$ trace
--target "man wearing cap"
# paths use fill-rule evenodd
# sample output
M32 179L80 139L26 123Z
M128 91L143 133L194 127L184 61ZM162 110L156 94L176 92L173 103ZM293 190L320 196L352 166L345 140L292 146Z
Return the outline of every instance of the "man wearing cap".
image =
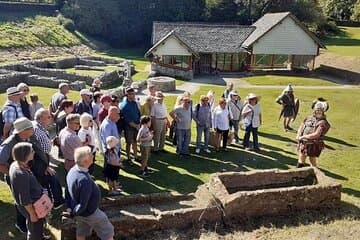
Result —
M8 99L7 101L3 107L2 112L2 116L4 123L3 132L1 133L2 137L2 140L5 140L9 135L12 128L13 124L16 119L24 116L22 110L20 102L21 98L21 92L15 87L11 87L7 89L7 93Z
M240 137L239 139L238 133L239 129L239 125L241 118L241 114L243 106L243 103L236 90L232 90L229 95L229 100L228 98L227 102L229 109L232 113L233 118L231 119L230 120L230 131L233 127L234 130L235 140L236 143L239 143Z
M209 103L209 99L206 95L201 95L200 98L200 103L197 104L194 109L192 116L194 120L196 123L197 134L196 143L196 153L199 154L201 149L201 142L202 134L204 134L204 150L207 154L212 152L208 149L209 138L211 125L212 121L212 117L211 108Z
M69 93L70 89L68 84L66 83L60 83L59 86L59 92L56 93L52 96L49 108L50 113L54 116L58 110L62 101L66 99L67 99L67 94Z
M21 92L21 98L20 102L22 110L24 116L31 120L30 107L30 106L26 98L27 95L29 94L30 90L29 86L25 83L20 83L17 85L17 89Z
M293 93L293 89L291 85L288 85L283 91L281 95L277 97L276 102L281 105L282 105L282 109L280 114L280 118L281 116L284 118L283 123L284 131L294 130L289 125L292 119L294 119L296 114L295 109L295 98Z
M165 152L164 148L165 142L166 129L167 119L167 111L166 106L163 101L164 97L165 97L163 93L161 91L157 91L154 97L156 101L153 105L151 109L152 124L154 131L154 138L153 136L154 143L154 152L159 152L157 151Z
M136 161L137 159L137 140L136 142L137 133L140 128L140 119L141 115L135 96L135 88L126 88L126 96L120 105L121 114L122 114L125 125L124 128L125 132L126 148L126 152L128 160L128 164L131 165L133 164L130 158L130 150L132 146L133 154Z
M86 89L82 89L80 92L81 100L75 104L75 113L82 114L85 112L90 114L92 117L93 113L93 110L91 102L92 93L90 90Z

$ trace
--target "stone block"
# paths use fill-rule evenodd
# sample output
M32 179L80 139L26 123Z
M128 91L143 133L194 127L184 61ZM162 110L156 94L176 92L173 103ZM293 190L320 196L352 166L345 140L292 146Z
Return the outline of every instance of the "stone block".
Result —
M164 92L168 92L175 91L176 89L176 79L170 77L162 76L158 76L160 77L155 77L147 79L147 84L151 84L156 86L157 89Z

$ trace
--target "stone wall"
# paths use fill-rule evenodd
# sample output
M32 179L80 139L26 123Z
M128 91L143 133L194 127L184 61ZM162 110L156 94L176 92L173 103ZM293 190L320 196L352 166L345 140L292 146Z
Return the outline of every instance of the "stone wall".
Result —
M152 231L187 227L193 225L205 223L220 223L226 220L241 219L256 216L286 214L296 210L335 207L339 205L341 200L341 185L324 175L320 170L311 168L303 168L287 170L263 170L244 172L229 172L212 174L209 183L199 186L195 193L189 194L160 193L147 195L139 194L128 196L121 196L103 200L101 205L102 209L107 215L114 226L116 235L124 237L139 236L146 234ZM62 239L70 240L75 238L75 223L69 219L64 219L62 227Z
M20 82L24 82L30 85L41 86L53 88L57 88L59 83L64 82L69 84L72 89L79 90L86 87L86 85L91 85L95 77L75 74L66 72L65 68L70 68L84 64L80 68L87 69L96 69L110 64L115 65L120 67L120 65L124 66L124 61L121 61L99 57L87 56L83 57L69 57L57 60L50 61L46 60L25 61L21 63L0 66L0 91L5 91L8 87L15 86ZM102 87L110 87L114 85L123 85L130 86L132 82L131 80L126 82L123 77L123 71L106 71L101 75L99 74L103 83Z
M183 70L166 67L159 65L155 63L151 63L151 70L156 72L158 74L156 75L161 75L173 77L179 77L181 78L190 80L193 79L194 75L194 74L193 70Z

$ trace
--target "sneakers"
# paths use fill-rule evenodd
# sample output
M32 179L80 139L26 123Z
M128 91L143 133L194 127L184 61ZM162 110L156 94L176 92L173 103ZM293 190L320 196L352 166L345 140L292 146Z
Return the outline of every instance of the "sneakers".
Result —
M115 196L120 195L120 192L116 190L111 191L109 192L109 196Z
M203 150L207 153L211 153L212 152L208 149Z
M200 148L196 148L195 152L198 154L200 153Z
M15 224L15 227L19 232L24 234L27 233L27 227L25 226L21 226L17 224Z
M155 173L154 172L154 171L150 169L147 167L146 166L145 171L149 174Z

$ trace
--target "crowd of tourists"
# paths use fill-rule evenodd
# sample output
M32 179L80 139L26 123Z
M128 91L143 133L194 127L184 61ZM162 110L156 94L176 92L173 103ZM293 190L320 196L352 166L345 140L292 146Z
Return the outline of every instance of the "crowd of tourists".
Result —
M97 151L104 156L103 173L108 185L109 195L117 195L121 193L122 187L119 181L119 170L140 162L139 176L145 178L152 174L150 157L157 154L166 153L165 146L166 135L169 129L169 138L176 147L176 154L182 159L190 156L189 147L192 133L191 126L193 120L196 125L196 154L228 151L228 144L241 144L245 150L259 152L258 130L262 123L262 113L260 105L260 96L250 92L243 100L230 83L216 102L215 91L210 91L205 95L201 95L198 102L191 98L190 92L184 92L177 100L173 109L168 113L164 94L153 85L148 85L148 95L140 102L136 96L136 89L130 87L125 89L125 96L121 99L113 95L104 94L101 90L101 82L95 79L92 88L80 90L80 100L74 101L68 98L70 87L65 83L59 84L59 91L52 96L49 108L44 108L36 94L30 94L30 87L23 83L7 89L7 100L1 111L0 132L1 136L0 155L0 172L4 174L6 182L10 187L15 200L16 218L15 228L27 234L27 239L46 239L44 232L44 219L51 208L64 208L69 215L76 217L77 227L77 239L85 239L94 229L100 239L113 239L114 230L106 215L99 208L101 193L94 181L95 158ZM330 127L325 115L328 105L325 99L319 98L313 103L313 113L303 121L297 133L297 139L299 143L299 158L298 167L305 166L305 160L308 155L312 166L316 166L316 160L324 146L323 137ZM276 101L283 106L281 114L284 118L284 131L292 130L289 124L296 117L297 111L292 88L290 84ZM51 164L53 158L51 149L54 144L58 147L59 158L64 160L64 167L66 174L65 192L63 193L57 174ZM55 137L51 137L48 128L55 124ZM244 128L244 136L239 136L239 128ZM125 146L120 145L122 136L125 141ZM253 139L251 148L250 141L251 134Z

